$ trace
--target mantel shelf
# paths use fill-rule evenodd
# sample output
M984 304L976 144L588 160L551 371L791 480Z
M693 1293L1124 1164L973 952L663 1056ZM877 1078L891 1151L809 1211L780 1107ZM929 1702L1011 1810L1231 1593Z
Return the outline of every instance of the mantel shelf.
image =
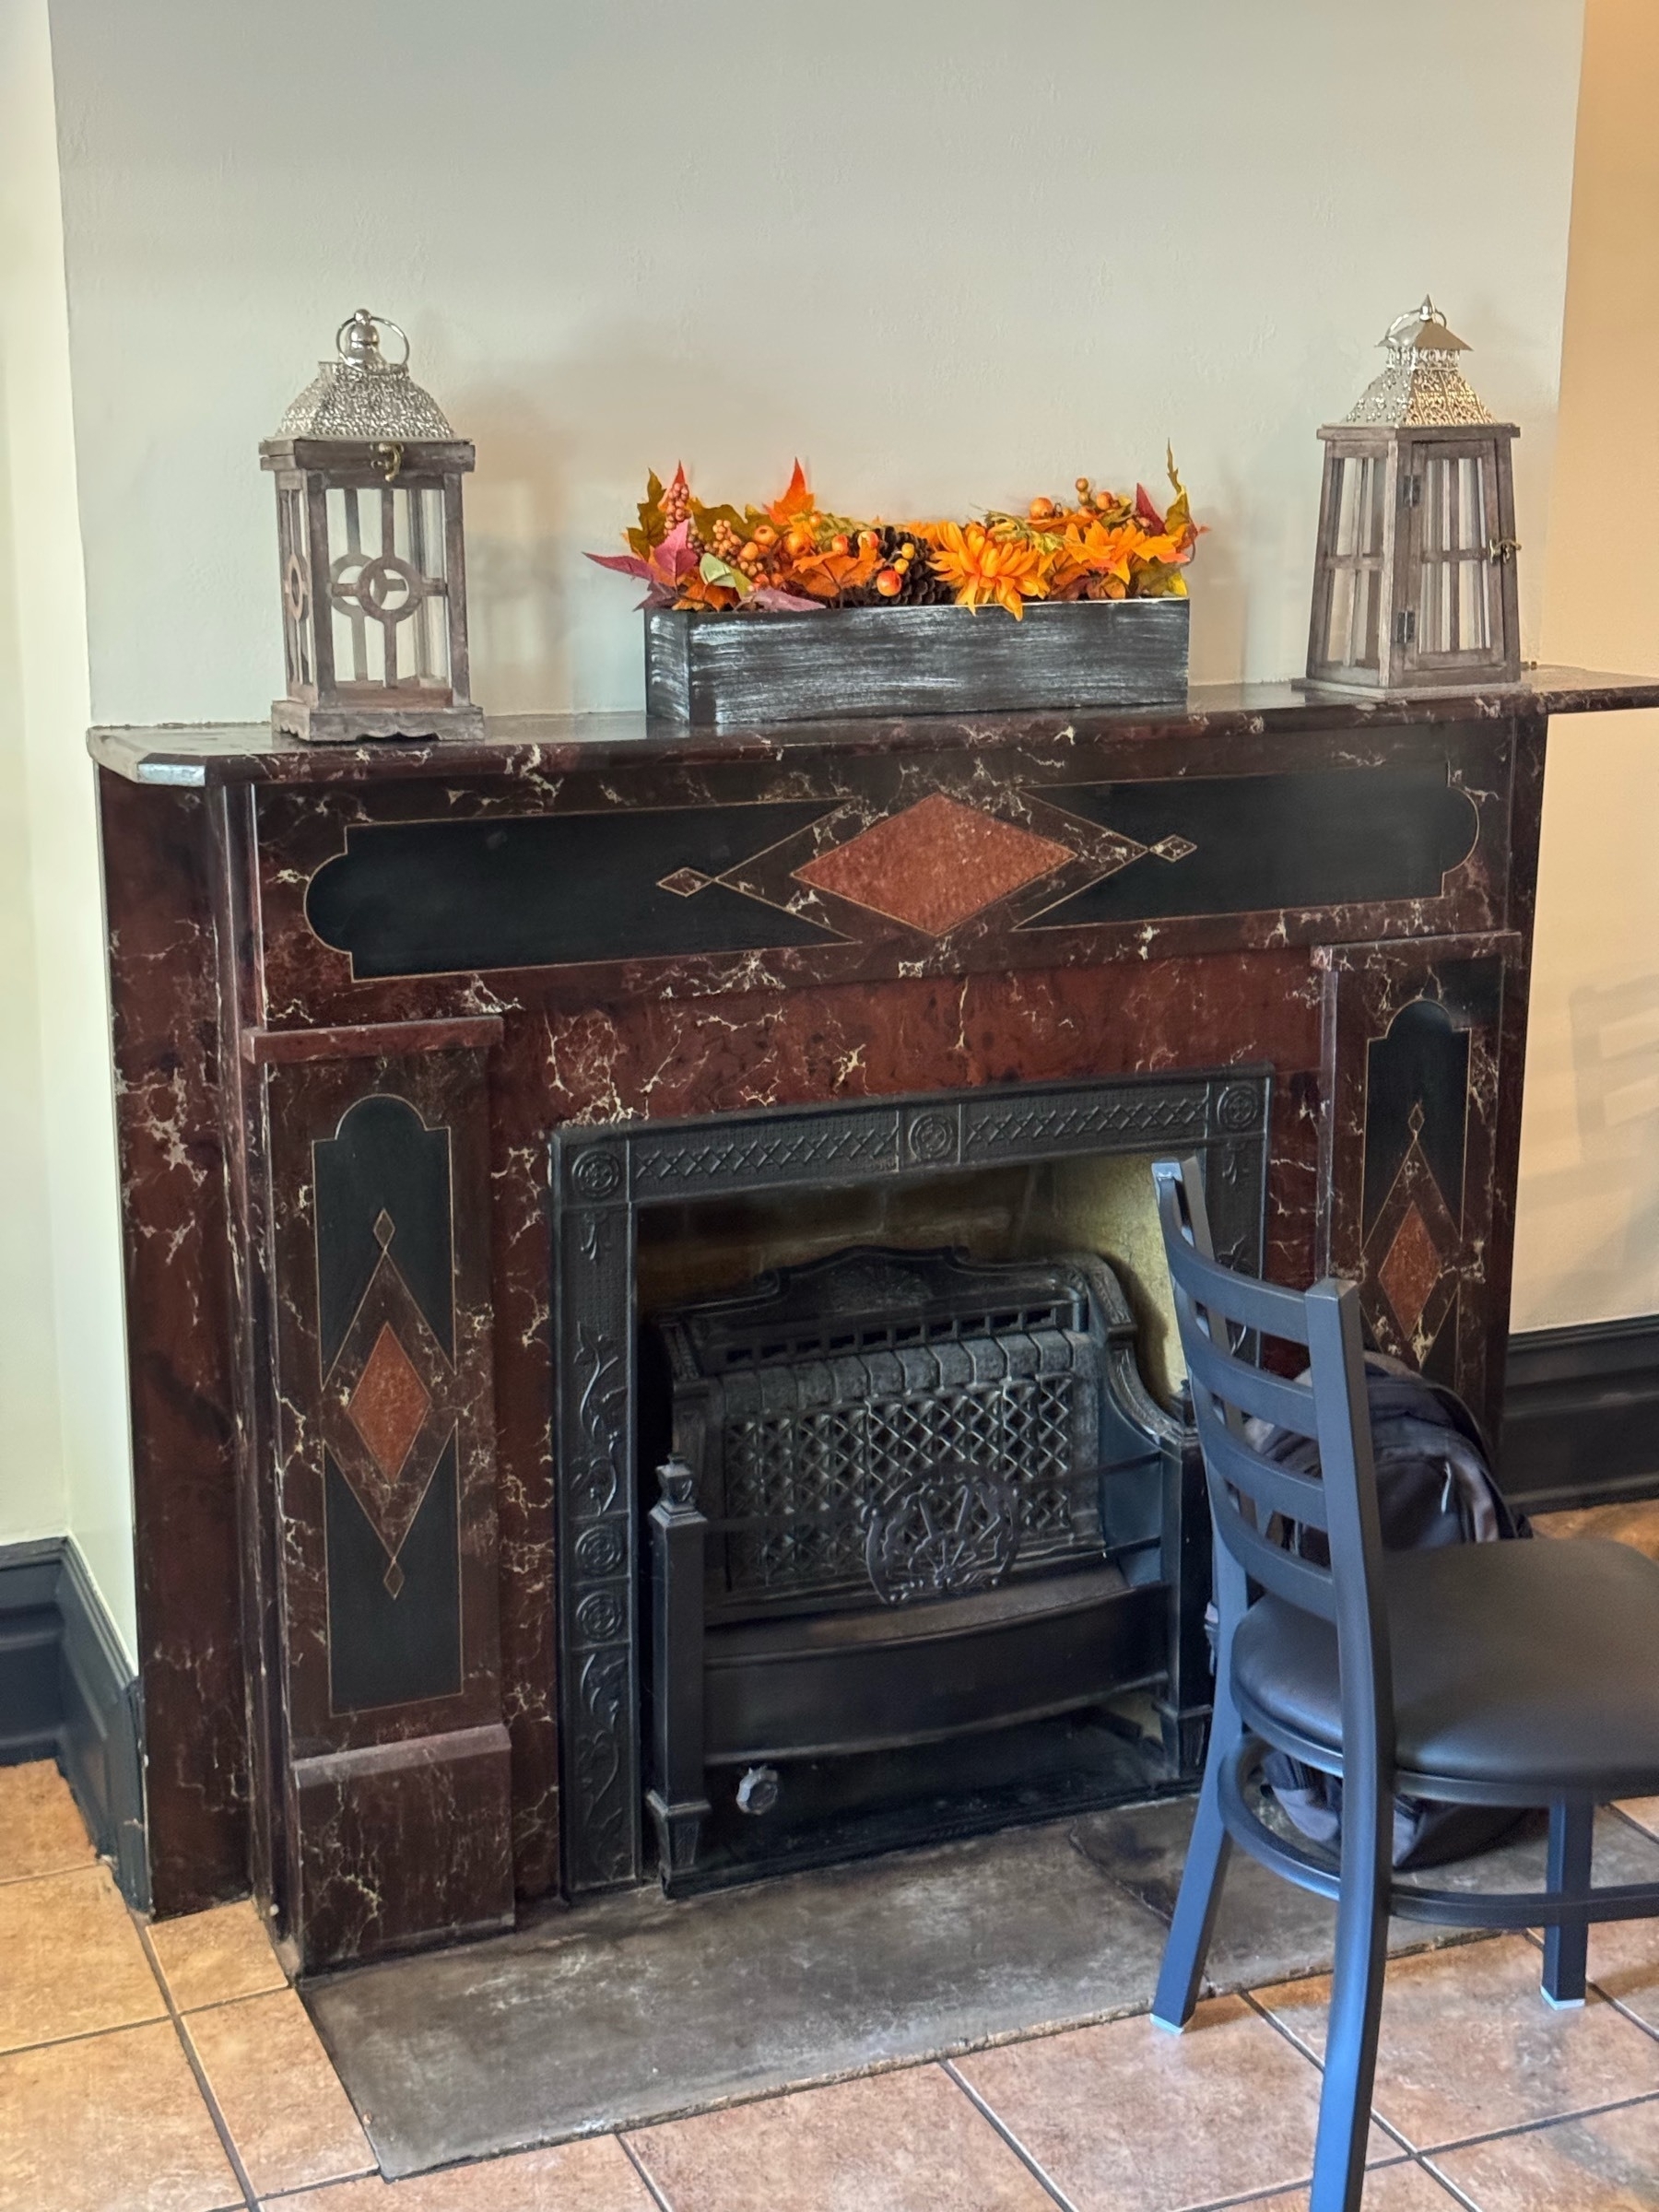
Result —
M309 746L258 723L95 727L88 741L94 760L134 782L176 788L257 782L310 785L475 775L532 777L639 763L695 766L714 762L763 761L831 750L850 756L940 751L963 741L981 746L1045 746L1099 735L1216 738L1635 709L1659 707L1659 678L1542 665L1531 668L1520 686L1406 699L1371 700L1345 693L1310 691L1289 682L1192 688L1184 706L1094 711L1066 716L1051 711L982 717L870 717L794 724L747 732L715 732L652 721L641 712L490 717L482 741L413 742L388 740L356 746Z

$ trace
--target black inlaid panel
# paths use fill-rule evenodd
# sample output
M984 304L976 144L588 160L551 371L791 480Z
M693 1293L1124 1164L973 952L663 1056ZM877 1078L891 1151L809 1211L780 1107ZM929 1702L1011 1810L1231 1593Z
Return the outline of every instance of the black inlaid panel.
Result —
M323 942L351 955L355 975L371 978L781 947L837 942L832 933L712 882L688 897L659 888L661 880L688 868L711 878L794 834L832 810L834 802L817 802L372 825L348 830L347 853L319 869L308 890L307 917Z
M1195 848L1173 862L1150 853L1050 909L1030 926L1044 927L1263 912L1441 896L1443 875L1468 855L1477 833L1477 818L1471 799L1447 783L1447 762L1062 787L1043 794L1052 802L1149 847L1174 837Z
M399 1097L377 1095L360 1100L345 1115L335 1136L314 1146L321 1364L324 1372L331 1367L382 1254L373 1227L383 1209L395 1227L390 1255L441 1345L453 1357L453 1310L449 1140L445 1129L428 1131L418 1111Z
M1467 1031L1456 1029L1445 1009L1431 1000L1418 1000L1404 1007L1382 1037L1369 1044L1362 1220L1367 1236L1401 1169L1412 1141L1414 1117L1419 1120L1418 1143L1453 1222L1461 1222L1466 1131L1470 1039Z
M386 1584L387 1553L330 1453L324 1454L331 1704L336 1713L459 1694L462 1685L456 1442L453 1436L442 1451L418 1512L397 1555L400 1577L395 1596Z

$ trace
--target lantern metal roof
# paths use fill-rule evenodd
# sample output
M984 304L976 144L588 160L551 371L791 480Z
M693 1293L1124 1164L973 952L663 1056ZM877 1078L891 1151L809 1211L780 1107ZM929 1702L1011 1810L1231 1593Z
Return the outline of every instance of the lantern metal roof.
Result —
M1470 347L1450 329L1443 315L1427 296L1419 307L1395 319L1380 343L1388 354L1387 363L1343 420L1347 424L1393 428L1488 424L1494 419L1465 378L1456 357Z
M320 362L318 377L290 404L275 434L276 440L315 439L401 443L421 441L452 441L456 434L435 400L408 375L408 337L395 323L360 308L338 328L335 337L338 359ZM393 362L381 352L380 331L392 329L404 343L403 359Z

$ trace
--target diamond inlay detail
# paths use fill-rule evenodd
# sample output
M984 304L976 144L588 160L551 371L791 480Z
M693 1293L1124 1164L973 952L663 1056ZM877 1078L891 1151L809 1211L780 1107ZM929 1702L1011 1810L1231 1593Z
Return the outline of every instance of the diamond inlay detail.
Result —
M347 1415L388 1483L395 1483L429 1413L432 1400L389 1322L383 1324L346 1409Z
M898 814L887 818L794 871L796 879L932 935L942 935L994 903L1074 860L1068 847L935 793Z
M1378 1271L1378 1278L1407 1337L1415 1335L1423 1312L1442 1273L1441 1258L1421 1211L1415 1203L1408 1209Z
M689 898L707 888L713 879L698 870L688 866L682 866L659 880L657 887L683 898Z
M1175 863L1188 856L1198 849L1194 842L1178 834L1170 834L1147 848L1150 853L1169 863Z

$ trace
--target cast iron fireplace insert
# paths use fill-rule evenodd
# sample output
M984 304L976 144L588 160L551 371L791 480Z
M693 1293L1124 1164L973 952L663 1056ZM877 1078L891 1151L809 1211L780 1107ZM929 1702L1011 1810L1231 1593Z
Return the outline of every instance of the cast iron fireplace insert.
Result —
M766 1274L742 1290L661 1312L646 1333L641 1374L662 1369L641 1419L649 1469L652 1414L672 1407L672 1456L662 1463L651 1520L648 1644L650 1806L665 1886L679 1888L699 1872L699 1844L718 1806L731 1865L759 1871L994 1823L1009 1808L1031 1814L1053 1794L1067 1810L1169 1778L1171 1762L1134 1757L1142 1733L1121 1712L1115 1730L1053 1732L1041 1724L1168 1685L1169 1598L1161 1580L1165 1496L1181 1485L1185 1425L1151 1398L1137 1370L1135 1319L1112 1266L1093 1252L989 1261L959 1250L856 1246ZM866 1768L861 1803L852 1760ZM1203 1599L1182 1588L1178 1611Z
M764 1798L776 1781L762 1736L725 1728L733 1708L709 1660L748 1659L747 1682L781 1684L814 1636L855 1654L816 1716L796 1708L786 1740L801 1752L865 1747L918 1758L921 1793L937 1785L940 1744L985 1740L973 1730L1044 1715L1132 1684L1156 1698L1165 1778L1190 1777L1201 1751L1210 1687L1203 1625L1208 1534L1195 1458L1177 1414L1156 1406L1135 1373L1134 1327L1114 1277L1088 1255L1021 1270L989 1304L990 1280L938 1253L841 1255L845 1278L863 1274L861 1330L879 1328L871 1301L881 1267L909 1269L913 1321L955 1334L963 1316L1032 1322L1053 1359L1060 1337L1096 1335L1099 1450L1122 1478L1106 1482L1076 1437L1069 1451L1065 1514L1049 1496L1046 1528L1021 1531L992 1587L939 1589L896 1607L856 1592L846 1550L872 1541L865 1513L823 1572L767 1594L732 1590L732 1561L764 1531L706 1525L744 1516L700 1509L697 1471L670 1459L653 1511L665 1394L652 1389L650 1335L638 1326L637 1257L641 1212L694 1199L923 1182L971 1170L1175 1149L1203 1159L1219 1249L1260 1271L1271 1071L1233 1069L1004 1088L714 1117L561 1128L552 1134L560 1586L559 1599L567 1883L578 1894L661 1876L670 1887L700 1886L698 1859L707 1808L704 1753ZM937 1452L933 1512L967 1510L962 1533L994 1554L1010 1468ZM904 1723L887 1734L868 1722L868 1700L897 1695L911 1630L929 1612L960 1660L982 1630L970 1694L953 1700L945 1676L911 1673ZM798 1344L815 1342L809 1305L834 1270L822 1261L778 1286ZM1027 1677L1011 1688L995 1684L999 1640ZM833 1719L835 1698L865 1700L865 1720ZM1070 1687L1057 1677L1087 1662L1100 1678ZM779 1386L786 1361L775 1356L759 1389ZM958 1319L945 1292L955 1268ZM1031 1818L1048 1806L1027 1792Z

